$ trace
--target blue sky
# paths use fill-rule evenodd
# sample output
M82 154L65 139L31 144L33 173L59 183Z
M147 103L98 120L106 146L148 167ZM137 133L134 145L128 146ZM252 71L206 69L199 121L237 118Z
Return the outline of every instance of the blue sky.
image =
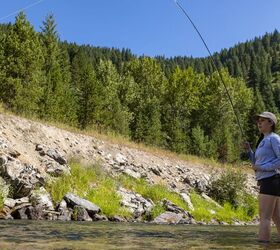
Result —
M79 44L87 44L104 47L129 48L135 55L146 55L150 56L163 55L167 57L176 56L186 56L201 57L209 55L193 28L173 0L8 0L0 0L0 23L14 22L18 10L23 9L32 25L39 31L43 21L48 14L54 14L60 39ZM211 52L219 51L224 48L228 48L236 44L278 29L280 32L280 0L178 0L191 17L206 41Z

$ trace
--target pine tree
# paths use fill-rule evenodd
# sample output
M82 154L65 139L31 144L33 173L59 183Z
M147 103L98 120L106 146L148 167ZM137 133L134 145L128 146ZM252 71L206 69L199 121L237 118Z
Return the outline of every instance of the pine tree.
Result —
M0 63L0 72L5 75L1 84L1 98L5 104L17 113L22 113L26 115L32 115L37 114L39 110L39 106L38 104L41 99L42 93L42 88L41 84L44 80L42 68L43 64L43 59L42 48L40 43L38 34L34 30L26 18L25 14L21 11L16 18L15 24L13 24L10 30L6 33L2 39L1 47L3 59Z
M192 117L196 119L192 121L192 127L200 127L208 137L208 141L211 142L208 147L217 148L218 155L216 157L214 151L212 156L224 161L233 161L239 158L238 152L240 149L241 135L233 109L230 103L224 87L220 80L219 75L215 72L204 80L204 84L200 88L200 102L198 108L193 112ZM252 92L241 79L235 79L229 76L228 72L224 70L221 70L221 74L231 97L234 107L235 112L237 112L242 128L246 128L248 114L251 109L253 101L252 100Z
M73 59L72 64L72 84L75 90L75 98L77 102L77 111L78 125L83 129L95 123L96 111L98 108L98 103L100 103L98 84L95 73L93 67L86 56L83 51L78 51L78 52Z
M105 61L101 60L97 68L96 73L98 83L100 87L99 96L101 101L99 104L99 108L96 114L96 120L100 122L106 128L114 131L121 134L125 135L129 135L129 124L131 119L131 115L126 106L122 105L121 101L118 94L122 84L121 79L116 69L111 61Z
M257 65L256 59L253 58L252 62L251 60L251 65L248 74L248 86L254 89L259 89L260 84L261 80L261 72L258 66Z
M40 112L40 116L49 119L54 120L58 120L62 122L69 123L73 124L76 118L75 115L75 103L73 91L71 87L71 81L69 64L69 60L65 53L59 44L59 38L56 30L56 26L55 21L53 15L49 15L43 23L41 35L41 40L43 45L44 51L44 59L45 57L44 66L45 80L43 88L43 94L40 105L41 109Z
M164 88L166 84L166 79L162 71L160 66L155 60L146 57L142 57L129 63L126 72L131 76L132 76L137 86L135 95L130 107L129 108L133 115L133 119L130 126L132 138L137 141L141 141L150 144L155 145L159 145L162 143L161 122L161 110L162 96L164 92Z
M166 87L164 98L163 114L162 120L163 126L163 130L167 139L167 147L177 152L188 152L188 143L191 129L190 125L193 118L191 115L193 111L197 109L199 103L200 93L199 95L201 84L202 84L201 75L195 73L193 69L189 68L185 70L181 70L178 66L173 73L171 78Z

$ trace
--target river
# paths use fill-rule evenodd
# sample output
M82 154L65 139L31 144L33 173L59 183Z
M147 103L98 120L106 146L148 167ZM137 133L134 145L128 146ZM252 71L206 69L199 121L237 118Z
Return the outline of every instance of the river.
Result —
M45 249L57 249L66 250L75 249L79 250L96 249L100 250L105 249L150 249L243 249L280 249L280 243L271 243L267 245L258 244L256 241L257 226L212 226L190 225L161 225L133 223L87 222L69 222L47 221L37 221L23 220L3 221L0 221L0 250L10 249L14 250ZM273 239L276 240L276 231L273 227Z

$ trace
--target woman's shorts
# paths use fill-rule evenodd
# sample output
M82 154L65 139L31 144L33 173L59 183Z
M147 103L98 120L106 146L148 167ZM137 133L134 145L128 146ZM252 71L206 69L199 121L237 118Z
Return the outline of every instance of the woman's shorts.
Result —
M276 196L280 196L280 175L278 174L275 175L271 177L265 178L258 181L258 185L260 186L260 194L266 194Z

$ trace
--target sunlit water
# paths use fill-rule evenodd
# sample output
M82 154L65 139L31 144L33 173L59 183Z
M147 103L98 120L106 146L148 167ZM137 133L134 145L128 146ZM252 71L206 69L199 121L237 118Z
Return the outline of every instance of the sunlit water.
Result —
M92 222L66 222L17 220L11 221L1 221L0 223L0 249L26 250L31 249L59 249L63 250L74 249L155 249L280 249L280 243L271 243L267 245L256 243L257 226L211 226L189 225L161 225L128 223ZM272 240L276 240L276 233L274 228Z

